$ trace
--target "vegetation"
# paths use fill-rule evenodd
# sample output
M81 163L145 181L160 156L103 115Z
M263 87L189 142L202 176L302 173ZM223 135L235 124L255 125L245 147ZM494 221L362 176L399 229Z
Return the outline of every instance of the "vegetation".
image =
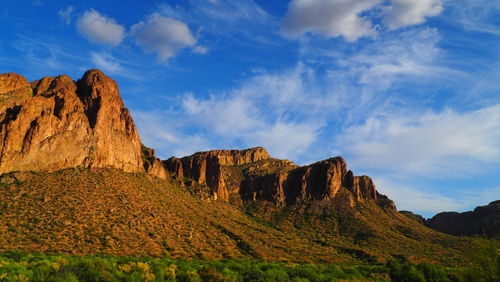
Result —
M406 261L391 260L384 264L360 265L350 266L335 264L297 264L278 262L269 262L242 260L220 260L210 261L163 258L145 258L110 256L87 256L49 255L20 252L8 252L0 254L0 281L169 281L316 281L357 280L391 281L498 281L498 273L478 268L450 268L427 263L414 264Z
M320 281L340 279L357 280L436 281L498 281L498 270L500 242L475 238L461 238L436 232L397 212L382 209L370 201L358 202L352 207L349 201L321 202L314 204L281 208L265 202L247 203L243 206L216 201L204 200L191 194L176 181L165 181L143 173L127 173L113 169L81 169L75 168L46 173L13 173L0 177L0 253L0 281L46 280L59 281L116 281L169 280L175 273L175 279L187 281L225 280L230 281L271 280ZM341 189L338 196L347 195L348 191ZM9 250L23 250L30 253L16 253ZM56 254L61 255L38 255L37 253Z

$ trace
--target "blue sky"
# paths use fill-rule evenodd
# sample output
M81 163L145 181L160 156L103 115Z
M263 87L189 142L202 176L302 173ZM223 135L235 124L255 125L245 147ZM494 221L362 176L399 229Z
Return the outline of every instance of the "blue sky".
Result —
M355 173L372 175L379 190L394 199L399 209L407 209L429 216L439 211L452 210L462 211L500 198L500 2L487 0L295 0L289 1L235 0L134 1L3 0L0 7L0 72L17 72L33 80L49 75L68 74L76 80L89 68L99 68L118 82L126 105L131 110L144 144L156 149L161 158L186 155L202 150L264 146L274 157L290 159L298 164L305 164L341 154Z

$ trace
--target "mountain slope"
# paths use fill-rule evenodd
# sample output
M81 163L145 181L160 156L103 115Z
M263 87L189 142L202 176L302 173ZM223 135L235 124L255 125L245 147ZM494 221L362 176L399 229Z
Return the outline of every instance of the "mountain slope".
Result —
M22 249L30 251L83 254L102 253L125 255L144 255L205 258L209 259L230 257L282 261L328 262L377 261L403 256L413 261L439 262L451 265L482 264L480 256L489 249L494 253L486 258L495 260L498 242L454 237L437 232L397 212L395 203L378 192L370 176L355 176L341 157L334 157L305 166L298 166L287 160L274 159L261 147L244 150L218 150L196 153L188 157L159 160L152 149L142 146L131 116L121 100L116 82L97 70L90 70L77 82L66 76L48 77L30 83L18 74L0 74L0 172L4 172L0 178L0 250Z
M469 250L473 249L477 252L492 247L485 241L459 238L439 233L420 225L389 209L384 210L372 202L361 202L355 209L332 205L326 201L280 208L266 201L255 201L242 208L222 201L205 200L189 193L176 182L163 180L144 173L127 173L114 169L66 169L49 173L18 172L4 175L0 187L0 250L21 249L31 251L55 253L88 254L102 253L125 255L170 255L174 257L195 257L208 259L234 257L281 261L330 262L343 262L384 260L392 256L406 256L415 261L427 261L458 265L474 263ZM342 189L341 194L349 192Z

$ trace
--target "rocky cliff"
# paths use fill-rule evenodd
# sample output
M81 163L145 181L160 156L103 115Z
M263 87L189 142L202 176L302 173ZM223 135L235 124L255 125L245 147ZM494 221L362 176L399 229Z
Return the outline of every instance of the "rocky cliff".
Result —
M335 199L339 190L343 188L351 192L352 201L374 200L381 206L395 209L395 204L385 196L378 193L372 180L367 176L354 176L353 172L347 170L345 161L340 157L332 158L306 166L299 167L287 160L272 159L263 147L258 147L245 150L221 150L202 152L183 158L170 158L164 162L166 169L176 178L189 186L197 185L206 186L211 197L228 201L233 198L249 201L263 200L281 206L312 201L331 201Z
M75 82L69 76L46 77L30 83L22 76L10 73L0 75L0 172L35 170L33 171L48 171L77 166L94 167L115 167L127 171L139 171L143 169L139 136L129 112L123 105L116 82L97 70L90 70L79 80Z
M425 221L425 225L431 228L444 233L463 236L470 236L477 235L492 238L500 236L500 199L484 206L480 206L471 211L461 213L455 212L442 212Z
M82 78L75 82L69 76L46 77L30 83L23 77L14 73L0 74L0 173L14 171L52 171L70 167L113 167L128 171L144 171L163 179L173 177L199 194L208 198L230 201L235 198L238 202L262 200L281 206L312 201L333 201L341 189L349 190L350 202L369 200L377 201L379 205L395 209L394 203L378 193L372 180L367 176L355 176L352 171L347 170L345 161L340 157L332 158L306 166L299 167L289 161L271 158L264 148L258 147L245 150L218 150L196 153L188 157L178 158L173 157L165 161L158 160L153 150L142 145L130 114L122 102L116 82L98 70L90 70L85 73Z

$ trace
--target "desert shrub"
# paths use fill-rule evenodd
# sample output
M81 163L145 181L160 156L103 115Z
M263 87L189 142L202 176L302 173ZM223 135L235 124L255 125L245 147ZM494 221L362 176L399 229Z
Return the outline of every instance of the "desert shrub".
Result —
M379 264L350 265L326 264L302 264L275 262L264 262L244 260L233 260L211 261L163 258L147 258L108 256L76 256L35 254L19 252L0 253L0 281L161 281L313 281L360 280L426 281L498 281L497 269L447 267L426 263L414 264L406 260L397 259L388 261L385 265Z

